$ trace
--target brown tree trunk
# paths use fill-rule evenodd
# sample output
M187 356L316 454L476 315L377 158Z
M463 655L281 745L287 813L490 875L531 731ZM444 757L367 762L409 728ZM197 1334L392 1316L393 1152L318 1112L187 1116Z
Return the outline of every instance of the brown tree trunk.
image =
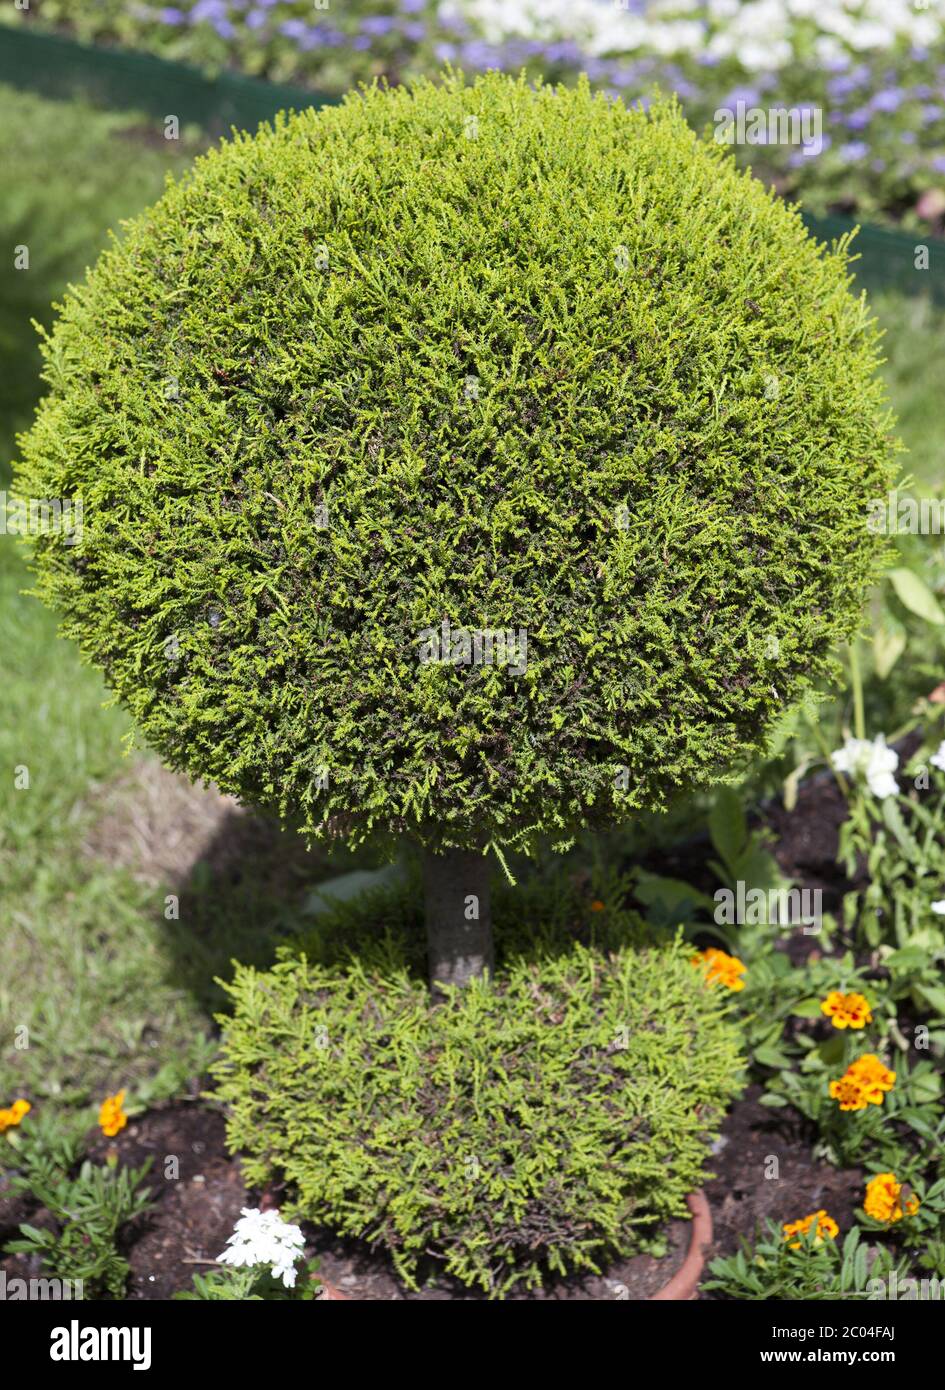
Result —
M466 985L470 979L492 972L493 964L490 888L490 867L488 857L475 851L450 849L438 854L424 850L424 880L429 973L432 988L445 984Z

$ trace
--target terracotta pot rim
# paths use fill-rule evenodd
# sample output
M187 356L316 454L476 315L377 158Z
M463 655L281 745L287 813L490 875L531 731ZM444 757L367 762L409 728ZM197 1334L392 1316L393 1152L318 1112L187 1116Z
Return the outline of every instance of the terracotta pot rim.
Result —
M713 1227L710 1207L704 1191L698 1190L687 1196L686 1200L693 1217L692 1229L689 1248L682 1265L663 1287L650 1297L649 1301L682 1301L694 1299L697 1295L698 1286L704 1266L707 1251L713 1239Z

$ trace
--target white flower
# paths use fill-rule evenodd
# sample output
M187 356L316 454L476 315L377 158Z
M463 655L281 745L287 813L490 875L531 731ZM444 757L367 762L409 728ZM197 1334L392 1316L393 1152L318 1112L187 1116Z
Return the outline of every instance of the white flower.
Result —
M218 1257L220 1263L241 1267L270 1265L272 1278L281 1278L285 1287L294 1288L297 1276L295 1264L304 1254L304 1237L299 1227L285 1222L276 1208L266 1211L244 1208L227 1243L230 1248Z
M945 900L939 900L931 904L931 911L939 915L945 915Z
M898 793L898 786L893 774L899 762L898 753L887 747L884 734L879 734L875 740L847 738L843 747L831 753L831 762L834 770L865 777L869 789L875 797L882 798Z
M943 741L936 752L930 759L931 764L940 770L945 771L945 741Z

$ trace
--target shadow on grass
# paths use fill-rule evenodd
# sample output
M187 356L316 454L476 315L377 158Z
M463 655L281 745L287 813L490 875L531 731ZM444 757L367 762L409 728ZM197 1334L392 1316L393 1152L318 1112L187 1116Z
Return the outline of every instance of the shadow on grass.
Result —
M177 897L178 918L161 921L168 964L168 983L189 992L201 1008L212 1014L225 1006L227 997L215 982L217 978L230 979L233 960L263 968L275 962L277 948L301 937L310 921L303 909L315 887L338 875L380 866L382 860L365 851L350 852L345 846L308 848L300 835L258 815L235 809L225 815L209 842L169 890Z

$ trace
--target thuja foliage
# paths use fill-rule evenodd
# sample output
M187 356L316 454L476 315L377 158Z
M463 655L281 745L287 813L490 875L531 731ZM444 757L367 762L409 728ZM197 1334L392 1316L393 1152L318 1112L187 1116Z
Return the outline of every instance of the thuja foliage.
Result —
M723 991L706 983L681 942L655 946L639 939L631 914L608 908L590 931L587 909L560 883L554 898L526 886L499 903L497 977L447 989L434 1008L425 982L417 893L363 899L343 907L268 971L239 966L229 989L234 1013L223 1017L222 1058L215 1068L218 1096L228 1106L228 1144L241 1153L250 1185L286 1180L292 1200L285 1210L387 1248L404 1280L413 1286L429 1254L454 1277L499 1297L518 1282L536 1286L548 1272L598 1268L608 1257L634 1251L655 1222L687 1212L683 1197L703 1180L707 1144L739 1082L740 1058Z
M890 483L888 420L876 377L876 330L863 302L850 295L846 247L828 251L808 238L797 215L690 130L672 103L630 110L588 88L555 89L496 74L351 95L341 107L300 113L222 144L132 223L66 301L43 347L49 392L22 444L21 495L84 500L82 541L43 534L34 545L39 590L169 763L323 834L413 833L430 847L530 843L662 806L675 788L719 779L828 666L831 646L854 628L879 543L863 522L867 503ZM459 664L469 635L508 630L525 638L512 659ZM423 660L425 643L447 623L453 636L437 659Z

